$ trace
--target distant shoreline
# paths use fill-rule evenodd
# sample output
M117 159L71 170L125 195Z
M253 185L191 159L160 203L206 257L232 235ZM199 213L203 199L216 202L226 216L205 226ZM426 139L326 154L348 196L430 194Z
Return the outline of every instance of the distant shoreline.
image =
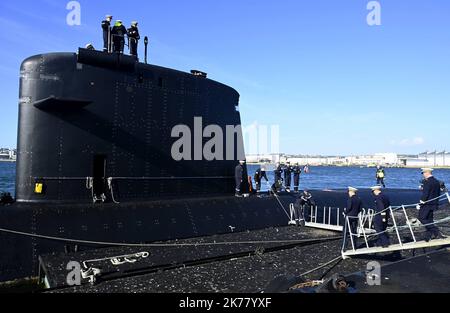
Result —
M342 167L343 168L347 167L358 168L371 168L373 169L377 167L375 166L367 166L354 164L348 165L314 165L308 164L309 167L334 167L338 168ZM387 168L387 169L391 168L408 169L419 169L424 168L421 166L382 166L383 168ZM262 162L255 163L253 162L249 162L246 164L251 165L261 165L274 164L276 163L266 162L268 163ZM435 169L441 169L450 170L450 166L444 166L446 167L440 166L429 166ZM305 166L305 164L300 164L301 166Z
M15 160L6 160L2 159L1 161L0 159L0 162L9 163L14 163L17 161Z

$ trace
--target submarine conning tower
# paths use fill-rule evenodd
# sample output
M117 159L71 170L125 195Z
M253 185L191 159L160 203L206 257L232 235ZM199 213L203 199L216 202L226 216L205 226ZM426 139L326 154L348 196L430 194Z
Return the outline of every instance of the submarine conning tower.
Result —
M234 168L237 163L238 145L242 143L242 135L235 133L234 148L235 160L176 160L171 155L173 145L177 138L172 137L172 130L177 125L185 125L194 132L196 117L201 117L203 125L217 125L224 129L228 125L240 125L239 104L239 95L234 89L209 79L201 72L188 73L138 62L135 57L121 54L79 49L78 53L53 53L34 56L25 60L21 65L16 190L16 201L21 202L57 202L61 203L118 202L211 195L232 194L234 190ZM201 138L203 145L209 138Z

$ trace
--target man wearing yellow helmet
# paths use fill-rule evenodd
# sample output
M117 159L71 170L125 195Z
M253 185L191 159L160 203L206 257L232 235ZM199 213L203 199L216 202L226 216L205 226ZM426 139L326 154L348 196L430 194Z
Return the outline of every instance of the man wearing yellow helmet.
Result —
M117 20L111 32L113 39L113 50L114 52L123 53L124 49L125 41L125 36L127 33L127 31L121 20Z

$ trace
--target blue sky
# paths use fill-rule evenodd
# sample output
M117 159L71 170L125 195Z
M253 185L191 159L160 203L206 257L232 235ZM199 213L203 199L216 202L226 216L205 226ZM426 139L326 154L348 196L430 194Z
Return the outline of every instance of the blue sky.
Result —
M141 33L149 36L151 45L149 54L151 63L186 71L198 69L208 72L209 77L234 87L241 95L241 110L243 124L280 125L280 149L287 153L322 154L354 154L384 152L417 153L425 150L450 149L449 135L450 104L450 0L381 0L382 26L368 26L366 22L368 0L297 0L275 1L240 0L216 0L118 1L114 0L104 1L80 0L82 26L68 26L66 22L66 0L14 1L0 1L1 42L0 57L2 108L0 128L0 146L15 147L16 141L19 66L23 59L34 54L58 51L73 51L89 42L101 48L101 34L100 23L105 14L110 13L129 24L133 19L140 21Z

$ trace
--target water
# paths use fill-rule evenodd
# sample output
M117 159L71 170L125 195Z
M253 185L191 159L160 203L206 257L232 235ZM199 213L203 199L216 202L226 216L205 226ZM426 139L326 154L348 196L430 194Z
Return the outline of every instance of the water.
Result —
M344 189L350 186L362 188L367 188L376 185L375 173L376 169L372 168L348 167L310 167L310 172L307 174L302 173L300 180L300 189L320 190L329 189ZM387 188L410 189L418 189L422 177L420 169L400 168L385 168L386 175L385 182ZM447 187L450 186L450 169L437 169L433 175L438 179L446 183ZM272 182L274 181L273 166L266 167L268 179ZM248 173L253 177L254 173L259 166L257 165L248 165ZM265 185L263 180L263 186Z
M0 193L3 192L10 192L13 196L15 192L15 168L16 164L12 162L0 162Z
M313 190L336 189L342 189L351 186L365 188L372 186L376 184L375 175L375 169L371 168L347 167L310 167L310 173L306 174L302 173L300 181L300 188ZM387 168L385 183L388 188L411 189L417 189L422 178L419 169L395 168ZM0 192L7 191L14 195L15 173L15 163L5 162L0 162ZM437 169L434 173L437 179L446 182L447 187L450 187L450 169ZM270 182L274 182L273 166L267 166L267 174ZM257 165L248 165L249 174L253 177L254 173L259 166ZM267 191L267 187L263 182L263 186Z

